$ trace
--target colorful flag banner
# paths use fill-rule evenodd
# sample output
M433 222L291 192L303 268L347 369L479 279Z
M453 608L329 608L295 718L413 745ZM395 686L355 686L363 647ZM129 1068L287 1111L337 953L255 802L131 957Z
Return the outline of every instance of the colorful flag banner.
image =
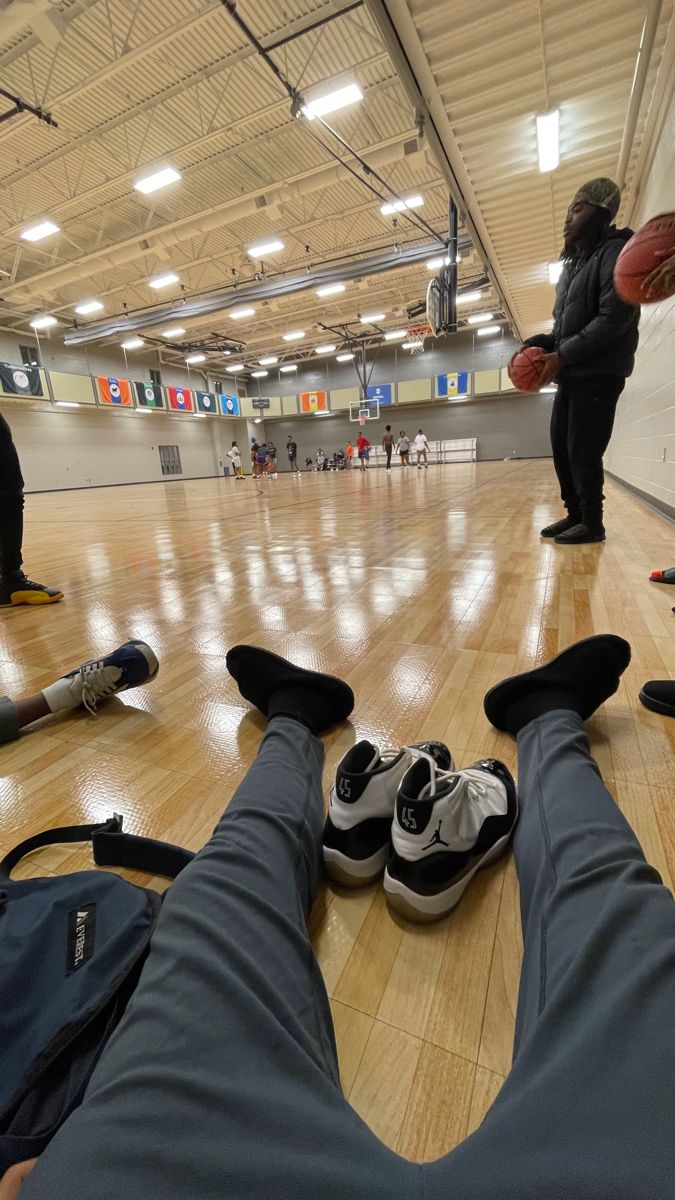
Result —
M163 390L161 386L148 382L135 382L134 385L136 393L137 403L137 407L146 408L165 409Z
M299 394L300 404L300 411L306 413L328 411L328 400L326 391L312 391L302 392Z
M196 391L197 411L210 415L217 415L217 400L215 394L201 391Z
M40 373L37 367L26 365L14 365L6 363L0 363L0 389L8 394L39 396L43 395Z
M133 400L131 386L128 381L112 377L96 377L96 382L100 404L129 407L133 407Z
M174 410L179 411L186 411L193 412L194 408L192 392L188 388L174 387L167 388L169 400L169 407Z
M469 372L465 371L443 374L437 376L437 395L441 397L445 396L449 397L467 394L469 389Z
M239 396L235 395L230 395L220 394L219 398L221 414L225 416L240 416Z

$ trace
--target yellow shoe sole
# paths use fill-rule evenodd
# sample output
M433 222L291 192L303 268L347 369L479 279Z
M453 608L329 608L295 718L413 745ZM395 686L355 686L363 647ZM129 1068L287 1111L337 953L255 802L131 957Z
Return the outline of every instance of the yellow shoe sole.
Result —
M0 605L0 607L7 607L25 605L42 605L55 603L65 598L61 591L53 595L48 595L43 592L30 591L18 591L11 593L11 600Z

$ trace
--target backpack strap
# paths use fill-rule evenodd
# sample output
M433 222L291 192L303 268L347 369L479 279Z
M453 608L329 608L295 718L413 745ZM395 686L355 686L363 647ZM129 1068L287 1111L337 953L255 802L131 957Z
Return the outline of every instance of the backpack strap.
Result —
M87 825L61 827L42 832L21 842L0 861L0 880L9 878L13 869L23 857L45 846L64 843L91 842L94 860L98 866L117 866L174 879L194 857L193 853L181 847L146 837L122 833L123 817L117 813L104 822Z

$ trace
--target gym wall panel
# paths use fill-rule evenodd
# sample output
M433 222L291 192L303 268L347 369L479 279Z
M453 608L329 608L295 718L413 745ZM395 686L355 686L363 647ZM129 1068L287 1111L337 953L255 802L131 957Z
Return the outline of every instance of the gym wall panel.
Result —
M399 382L397 388L397 398L399 404L421 402L432 399L433 393L433 382L431 378L425 378ZM380 409L381 417L384 411Z
M331 389L329 400L331 411L349 410L350 404L358 404L360 394L358 387Z
M93 381L90 376L74 374L56 371L50 371L50 380L55 401L74 402L79 404L96 405Z
M288 416L293 416L297 415L298 409L297 398L296 394L291 396L284 396L281 398L282 410L283 415Z
M487 370L477 371L474 374L474 394L478 395L499 392L500 388L500 369Z
M508 375L507 368L503 367L501 370L501 390L504 391L516 390Z

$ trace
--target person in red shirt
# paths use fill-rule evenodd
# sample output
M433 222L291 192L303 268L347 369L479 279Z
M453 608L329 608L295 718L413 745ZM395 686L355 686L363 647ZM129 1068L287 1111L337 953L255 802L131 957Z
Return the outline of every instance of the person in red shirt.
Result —
M357 439L357 452L361 466L361 470L365 470L368 468L369 460L369 452L371 444L362 432L359 432Z

